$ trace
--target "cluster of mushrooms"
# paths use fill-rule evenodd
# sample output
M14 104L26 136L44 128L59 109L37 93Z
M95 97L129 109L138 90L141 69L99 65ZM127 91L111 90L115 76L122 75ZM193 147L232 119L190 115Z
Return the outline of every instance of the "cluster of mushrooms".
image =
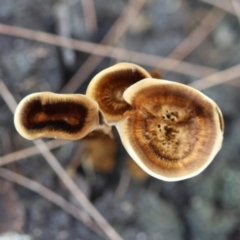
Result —
M31 140L44 137L73 140L77 140L98 132L109 134L112 126L116 127L125 148L134 161L151 176L166 181L178 181L192 177L203 171L210 163L221 148L223 137L224 124L222 114L216 103L202 93L188 86L178 83L154 78L146 70L139 66L131 63L119 63L100 72L90 82L85 95L81 94L58 94L47 92L33 93L24 98L19 104L15 112L14 121L17 131L25 138Z

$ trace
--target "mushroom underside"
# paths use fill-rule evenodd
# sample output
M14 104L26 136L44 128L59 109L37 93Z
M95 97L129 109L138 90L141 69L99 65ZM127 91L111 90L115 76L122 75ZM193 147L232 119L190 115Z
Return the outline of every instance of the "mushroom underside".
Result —
M80 139L93 130L99 122L98 110L97 105L91 100L84 96L63 95L59 94L47 93L44 92L27 96L19 105L15 114L15 125L20 134L29 139L35 139L43 137L54 138L59 138L73 140Z
M89 86L87 91L87 95L94 99L94 100L98 102L100 108L105 118L106 122L111 123L120 121L122 119L122 115L131 108L129 104L123 99L123 94L126 89L133 84L145 78L150 77L150 74L139 66L132 64L122 63L124 64L118 64L107 69L95 76L95 77L91 82Z

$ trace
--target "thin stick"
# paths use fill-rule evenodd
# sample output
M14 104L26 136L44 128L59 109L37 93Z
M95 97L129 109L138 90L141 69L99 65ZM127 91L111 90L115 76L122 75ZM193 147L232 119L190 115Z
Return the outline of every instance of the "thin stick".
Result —
M240 85L240 81L239 77L236 79L234 79L230 82L228 82L228 85L238 87L239 89Z
M56 30L57 34L58 34L65 37L70 37L71 33L71 29L70 27L71 23L70 22L70 18L68 8L65 3L58 3L57 5L56 3L55 10L56 26ZM62 55L63 61L66 66L70 68L74 65L76 58L74 51L71 48L71 44L72 43L68 42L63 43L70 46L67 48L61 48Z
M75 176L76 174L77 169L80 165L82 161L83 147L82 145L79 145L77 149L74 154L74 155L69 162L69 163L67 167L67 171L69 175L70 173L70 176Z
M121 177L117 188L114 195L116 199L118 199L122 198L127 191L128 188L131 181L131 177L130 174L129 174L125 172L124 171L121 175Z
M234 8L235 15L237 16L239 22L240 24L240 2L235 0L231 0L233 8Z
M202 79L200 79L188 85L195 88L199 90L202 90L207 89L214 86L222 84L240 77L240 64L239 64L232 67L222 71L218 72L207 77Z
M92 220L91 220L87 214L79 209L75 206L64 199L64 198L37 182L4 168L0 168L0 177L1 177L15 183L20 185L38 194L61 208L75 218L83 223L88 227L97 233L102 236L102 233Z
M165 62L161 64L161 69L174 71L175 72L198 77L204 77L217 71L215 69L198 65L168 58L161 57L129 50L115 47L113 47L76 40L39 31L36 31L23 28L0 24L0 34L2 34L36 41L67 48L71 47L71 49L101 56L120 59L126 59L130 61L152 67L156 66L156 63L163 61ZM177 68L172 69L172 65L177 65Z
M231 5L230 3L229 5L229 0L216 0L218 1L214 0L210 1L211 0L200 0L203 2L207 3L211 5L219 8L225 11L227 11L227 12L235 15L235 12L232 6Z
M109 224L93 205L91 203L86 197L82 191L80 190L76 184L70 177L62 167L57 160L53 154L48 150L46 146L42 140L37 140L33 142L35 142L37 147L41 153L55 172L67 187L75 198L76 198L81 205L93 218L99 226L104 233L110 238L108 239L117 240L123 240L113 228Z
M3 99L8 107L11 111L13 113L14 113L17 105L17 103L8 89L2 80L0 78L0 93Z
M183 40L167 57L170 58L179 59L177 60L182 60L185 58L195 49L206 39L218 23L224 18L226 14L222 11L216 8L214 8L210 11L209 11L203 19L196 28L192 31L188 37ZM158 63L158 67L161 67L162 62ZM176 65L172 65L172 69L176 67Z
M160 68L162 69L171 71L188 75L198 77L204 77L216 72L216 69L186 62L169 58L168 58L157 56L142 53L126 50L124 51L114 51L115 54L116 52L116 58L121 59L126 59L131 62L133 62L144 65L154 67L158 62L162 62ZM172 67L174 65L176 66L173 70ZM122 57L121 54L125 54Z
M94 4L93 0L81 0L83 10L83 14L85 23L85 26L88 33L92 33L96 31L98 26L97 25L97 19Z
M118 234L91 203L86 197L82 191L80 190L76 184L70 177L59 163L55 156L50 152L45 143L41 140L37 140L33 142L45 159L65 185L72 194L83 208L87 211L96 222L109 239L114 240L123 240ZM10 109L14 112L17 104L11 93L5 85L1 79L0 81L0 92L3 98L3 99Z
M121 15L111 27L110 29L104 37L101 42L101 44L108 45L114 45L125 33L127 29L134 21L137 15L144 5L146 1L147 0L130 0L128 5L125 8ZM63 88L61 92L68 93L75 92L78 88L90 75L102 60L105 57L101 56L95 56L95 51L98 52L98 48L102 48L98 46L93 51L92 55L89 56L87 60L83 63L77 72Z
M37 146L32 146L34 147L30 147L17 151L7 154L1 157L0 158L0 166L1 166L17 161L21 159L27 158L34 155L39 154L39 150L35 147ZM60 140L51 140L45 143L49 149L54 149L59 147L70 143L70 141Z

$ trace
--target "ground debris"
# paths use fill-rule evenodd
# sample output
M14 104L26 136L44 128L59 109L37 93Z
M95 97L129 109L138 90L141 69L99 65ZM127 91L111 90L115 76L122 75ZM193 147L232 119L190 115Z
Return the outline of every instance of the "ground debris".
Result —
M23 225L24 225L25 217L24 209L23 205L19 199L18 194L15 189L14 190L13 184L3 180L0 180L0 233L4 233L10 231L15 231L17 232L22 231Z

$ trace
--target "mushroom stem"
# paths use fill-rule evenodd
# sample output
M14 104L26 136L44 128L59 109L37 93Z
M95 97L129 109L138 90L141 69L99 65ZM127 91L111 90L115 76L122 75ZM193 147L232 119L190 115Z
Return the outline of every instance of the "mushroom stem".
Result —
M153 70L152 68L149 72L149 74L150 74L152 78L158 79L162 79L162 75L161 71L155 68Z

